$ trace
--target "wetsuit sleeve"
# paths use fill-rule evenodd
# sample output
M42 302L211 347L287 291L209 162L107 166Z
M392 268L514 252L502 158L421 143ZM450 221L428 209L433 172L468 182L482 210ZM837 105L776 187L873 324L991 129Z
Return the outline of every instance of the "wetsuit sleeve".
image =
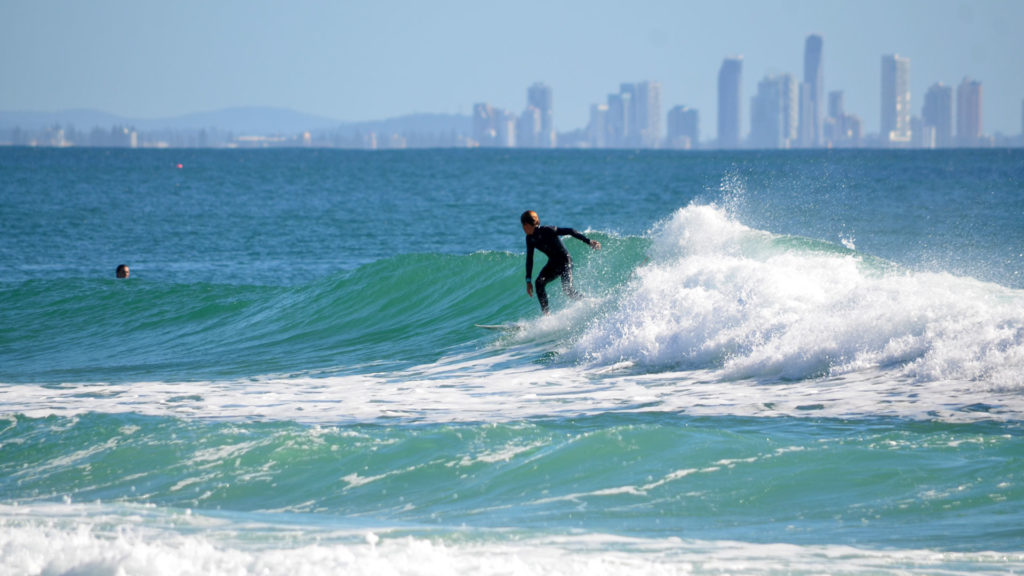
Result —
M534 246L529 237L527 237L526 244L527 248L526 253L526 279L528 282L531 281L532 275L533 261L534 255Z
M587 237L581 233L574 229L570 228L557 228L557 234L560 236L570 235L579 240L589 245L591 244L591 240Z

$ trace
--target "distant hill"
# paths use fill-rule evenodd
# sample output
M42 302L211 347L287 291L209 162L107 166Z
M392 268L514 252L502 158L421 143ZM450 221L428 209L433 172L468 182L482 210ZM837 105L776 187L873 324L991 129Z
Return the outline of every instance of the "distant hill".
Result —
M384 120L348 123L333 119L299 112L290 109L266 107L245 107L190 114L181 116L153 119L128 118L89 109L77 109L54 112L14 111L0 111L0 130L19 128L23 130L43 130L58 125L62 127L74 126L77 130L88 131L96 127L108 129L114 126L132 127L141 131L173 130L180 131L194 131L210 129L232 132L238 135L290 135L305 132L320 132L324 131L398 133L416 132L427 133L443 133L452 132L468 134L471 129L471 116L436 114L415 114Z
M20 128L24 130L42 130L58 125L65 127L73 125L78 129L88 130L94 127L110 128L115 125L129 125L130 121L120 117L99 111L86 109L74 109L55 112L17 111L0 111L0 130L7 130L15 128Z

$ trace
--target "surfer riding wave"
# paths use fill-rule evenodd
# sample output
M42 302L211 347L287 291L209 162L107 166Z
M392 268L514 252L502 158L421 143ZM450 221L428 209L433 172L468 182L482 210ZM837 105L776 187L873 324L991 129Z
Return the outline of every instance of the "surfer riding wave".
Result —
M535 284L538 299L543 313L548 314L549 304L546 288L547 283L557 278L561 279L563 292L571 298L577 299L582 296L574 289L572 275L572 259L560 237L570 235L587 244L597 251L601 249L601 243L590 239L574 229L549 226L540 226L539 215L534 211L526 211L521 216L522 227L526 237L526 288L528 296L532 298ZM533 283L532 279L534 250L539 250L549 258Z

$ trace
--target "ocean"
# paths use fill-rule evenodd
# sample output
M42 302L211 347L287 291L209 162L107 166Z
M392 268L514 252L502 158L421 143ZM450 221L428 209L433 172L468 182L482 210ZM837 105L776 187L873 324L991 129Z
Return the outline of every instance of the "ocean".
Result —
M352 574L357 575L886 574L1023 573L1024 556L1024 150L684 152L473 150L133 150L0 148L0 575ZM576 228L603 245L599 252L568 236L580 301L551 286L552 313L544 317L524 288L525 242L518 215L536 209L543 224ZM116 266L130 265L130 279L115 279Z

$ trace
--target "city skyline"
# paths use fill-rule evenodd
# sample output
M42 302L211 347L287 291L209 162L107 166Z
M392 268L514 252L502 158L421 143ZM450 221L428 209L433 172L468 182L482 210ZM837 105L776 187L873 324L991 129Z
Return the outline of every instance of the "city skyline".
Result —
M728 134L727 140L702 140L699 129L699 110L677 105L664 113L659 82L621 82L618 93L609 93L606 104L591 105L589 122L585 128L563 133L564 144L554 128L553 88L537 81L526 90L526 107L521 114L482 102L474 104L470 131L441 125L439 130L415 129L413 147L593 148L676 149L766 149L856 147L879 148L923 148L1024 146L1024 134L991 136L983 132L983 84L966 76L958 86L955 107L951 88L938 81L926 92L920 115L914 115L910 105L910 60L895 53L881 56L880 130L865 139L863 125L857 114L846 114L843 90L829 91L828 113L822 116L823 37L814 33L806 38L804 82L797 84L790 73L764 76L749 104L750 130L743 132L742 56L724 57L719 72L717 113L720 133ZM147 133L145 141L130 121L112 123L108 132L99 123L87 124L87 133L77 129L74 122L50 121L47 127L24 130L10 119L12 115L0 110L0 145L152 147L265 146L299 146L377 148L409 148L409 138L402 130L373 128L363 135L357 127L354 135L342 136L346 126L330 119L277 109L264 109L268 114L304 117L304 121L335 125L313 133L306 129L259 131L237 135L214 123L184 130L166 127L148 131L177 140L173 145ZM416 114L356 125L404 125L403 118L445 116ZM208 130L220 133L216 142L210 142ZM65 127L74 133L74 139L66 136ZM669 133L662 131L663 115ZM241 109L225 111L246 114Z
M663 140L661 130L661 88L658 82L621 83L619 92L607 95L607 104L592 104L587 128L565 134L568 141L563 147L605 148L734 149L767 149L855 147L880 148L937 148L1024 145L1024 134L1014 137L986 135L983 130L983 84L966 76L958 87L955 104L955 136L953 132L954 110L952 91L939 82L929 87L918 115L911 108L910 59L893 53L881 56L880 124L878 132L865 137L863 124L856 114L846 114L843 90L829 91L828 114L823 114L823 37L814 33L805 39L804 81L797 84L791 74L765 75L749 103L749 132L743 132L744 98L742 92L743 56L725 57L719 69L717 119L719 138L714 141L700 141L698 110L676 105L668 113L665 124L671 128ZM487 113L476 113L471 145L507 147L553 147L532 145L515 134L515 114L499 109L492 113L489 103L479 103L475 109L487 108ZM552 89L539 82L530 88L530 102L533 90L543 86L549 114ZM475 120L479 118L504 118L509 127L505 132L491 120L482 124Z
M878 131L879 55L897 53L912 60L912 111L917 115L926 89L937 81L954 87L967 75L984 83L984 132L1019 133L1024 80L1019 59L1024 43L1013 24L1024 20L1024 3L1004 0L918 0L837 2L792 1L691 3L652 1L633 6L607 0L561 2L555 5L529 0L509 6L452 0L427 5L397 1L357 5L304 1L288 4L227 1L211 4L185 0L171 7L114 0L80 3L64 0L42 0L30 3L11 2L0 4L0 73L5 79L0 110L58 110L88 107L127 117L156 118L241 106L283 107L353 123L420 112L469 115L478 101L520 113L523 87L539 80L552 87L555 131L566 132L587 126L591 110L614 85L633 79L659 82L663 111L683 105L704 113L703 140L717 139L715 81L723 56L744 54L743 96L749 100L763 76L789 73L802 82L807 37L814 33L825 39L823 92L844 91L846 109L859 116L868 133Z
M290 134L279 132L246 135L220 134L212 144L208 131L225 132L214 123L186 134L165 129L156 131L177 141L176 145L125 125L114 124L108 132L94 124L86 135L71 124L52 123L40 130L24 131L0 110L0 145L153 147L207 147L263 147L280 146L402 149L410 147L439 147L671 149L767 149L855 147L878 148L923 148L1024 146L1024 136L986 135L983 130L983 83L965 76L956 91L955 106L951 88L939 82L929 87L919 116L911 110L910 59L894 53L881 56L880 124L878 133L866 137L859 115L846 113L843 90L829 91L828 114L823 116L823 37L814 33L805 38L803 81L798 84L790 73L763 76L749 105L749 131L744 132L743 55L723 58L718 74L717 139L710 141L700 139L698 109L675 105L665 117L659 81L621 82L618 92L609 93L605 104L591 104L587 127L559 134L555 128L553 87L538 81L527 87L525 108L521 114L483 102L474 103L470 130L456 128L451 124L428 132L399 129L345 131L344 127L321 128L316 134L304 128ZM663 116L669 133L662 133ZM954 105L956 133L952 134Z

